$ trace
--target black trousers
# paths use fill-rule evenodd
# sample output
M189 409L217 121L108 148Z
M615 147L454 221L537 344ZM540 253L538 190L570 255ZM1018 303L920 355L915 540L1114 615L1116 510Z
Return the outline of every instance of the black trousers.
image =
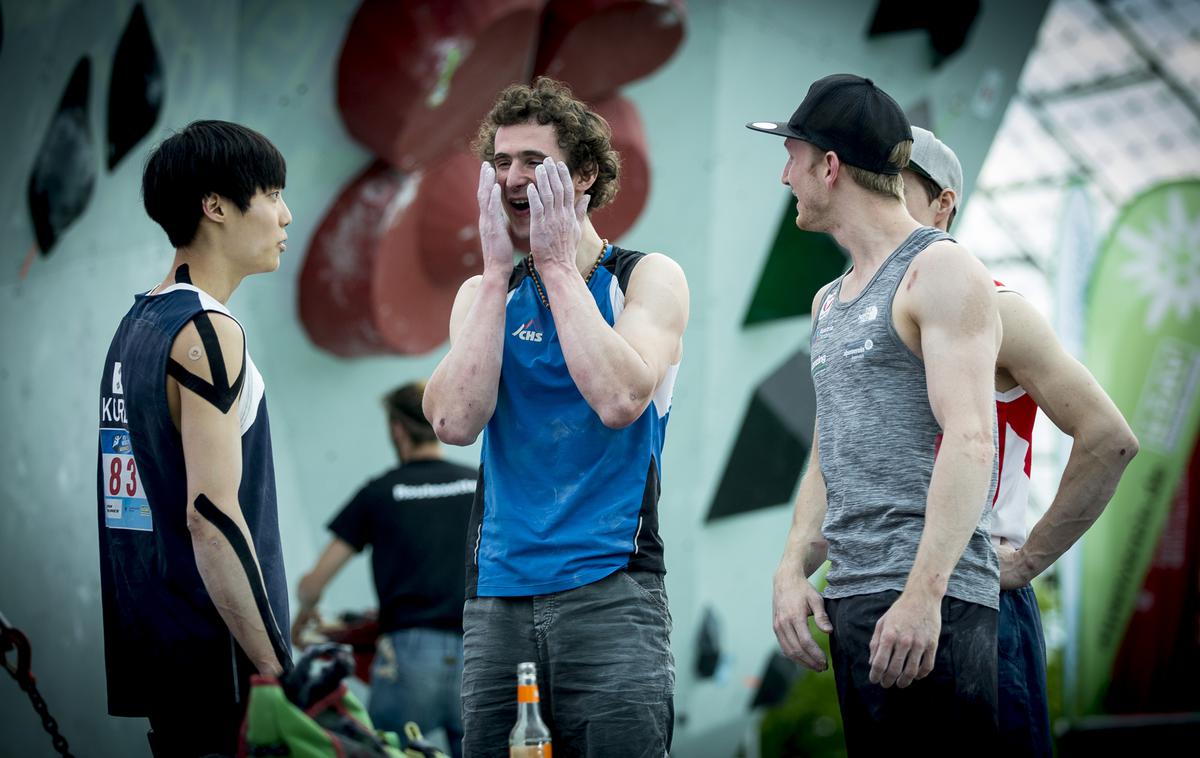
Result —
M997 610L946 596L941 603L942 624L933 672L905 688L885 688L870 682L869 646L877 622L901 593L890 591L824 601L833 629L829 643L849 756L908 754L927 756L952 755L993 755L997 744Z
M195 708L173 710L149 716L151 730L147 735L154 758L208 758L212 756L234 756L237 752L241 725L245 712L246 702L225 704L198 704Z

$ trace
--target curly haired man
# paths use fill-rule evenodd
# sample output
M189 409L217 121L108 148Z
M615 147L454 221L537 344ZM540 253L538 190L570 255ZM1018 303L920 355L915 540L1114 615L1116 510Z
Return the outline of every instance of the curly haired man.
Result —
M663 580L665 569L657 516L662 448L688 313L688 289L682 269L667 256L626 250L602 239L587 214L613 200L620 168L607 123L559 83L545 78L504 90L481 126L475 148L483 162L477 194L485 273L463 283L450 316L451 348L426 385L424 410L441 441L464 446L484 434L480 478L468 537L463 680L464 754L502 757L516 714L513 686L517 663L534 660L538 666L542 714L553 734L556 751L571 755L663 756L669 751L673 719L674 666L669 644L670 620Z

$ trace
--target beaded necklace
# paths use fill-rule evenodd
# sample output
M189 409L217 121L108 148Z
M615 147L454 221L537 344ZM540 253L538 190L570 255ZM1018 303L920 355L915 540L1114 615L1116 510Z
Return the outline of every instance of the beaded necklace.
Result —
M550 305L540 280L540 277L536 271L532 253L527 259L529 272L533 280L536 290L543 305L550 311ZM606 253L609 244L607 239L602 239L602 243L600 252L584 279L585 285L589 283L592 276L598 268Z

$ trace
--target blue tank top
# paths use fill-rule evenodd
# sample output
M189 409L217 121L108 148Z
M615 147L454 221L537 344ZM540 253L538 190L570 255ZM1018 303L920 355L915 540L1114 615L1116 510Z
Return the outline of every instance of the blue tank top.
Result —
M100 389L98 476L98 527L109 707L112 715L138 716L186 704L242 702L248 695L248 682L255 669L233 638L209 597L198 572L186 520L187 483L181 438L172 421L166 395L167 359L178 332L199 313L210 310L233 317L222 304L190 284L176 284L156 294L139 295L117 329L106 358ZM245 377L237 408L241 430L243 468L238 497L258 558L277 630L285 630L290 616L280 540L270 434L263 380L247 350L244 355Z
M480 477L468 541L468 596L526 596L563 591L597 581L622 568L665 573L657 513L662 449L678 365L671 367L644 413L630 426L617 430L607 428L580 393L568 371L551 313L542 303L525 261L514 269L506 309L505 344L495 412L484 431ZM612 326L624 308L624 291L642 253L609 246L603 261L587 285L603 318Z

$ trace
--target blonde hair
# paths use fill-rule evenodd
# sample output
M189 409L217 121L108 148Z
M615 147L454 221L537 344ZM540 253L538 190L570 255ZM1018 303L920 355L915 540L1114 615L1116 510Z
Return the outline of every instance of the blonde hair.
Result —
M871 172L861 168L847 164L842 164L856 184L871 192L894 197L902 203L904 202L904 182L899 173L893 174L882 174ZM889 155L888 163L898 169L902 169L908 165L911 156L912 140L906 140L896 144Z

